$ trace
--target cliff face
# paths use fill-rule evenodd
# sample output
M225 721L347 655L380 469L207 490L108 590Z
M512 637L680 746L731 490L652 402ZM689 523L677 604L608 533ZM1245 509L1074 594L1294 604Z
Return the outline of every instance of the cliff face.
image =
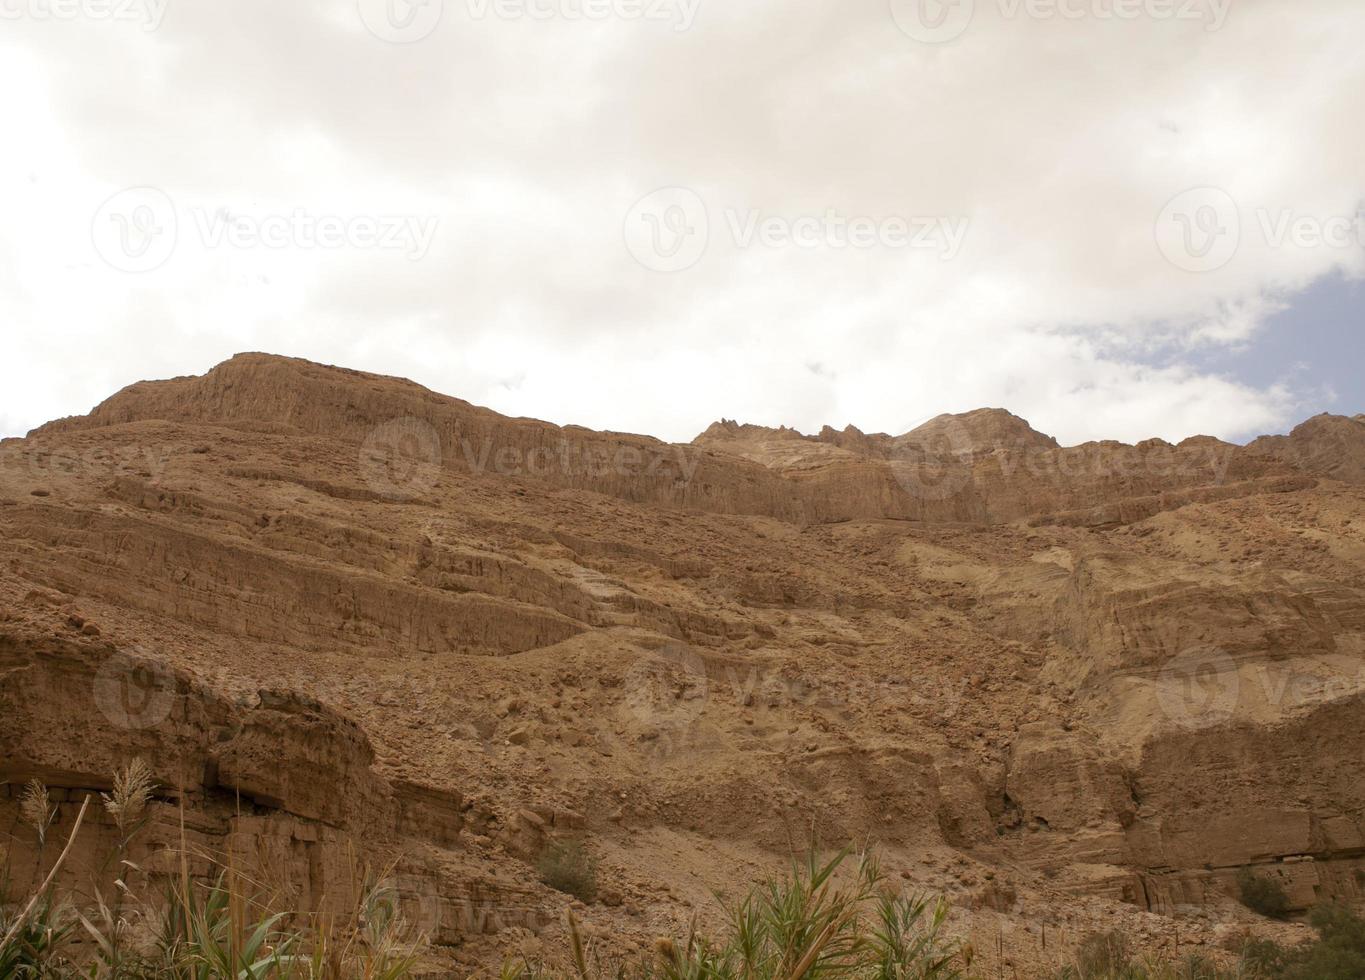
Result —
M1128 917L1137 936L1166 935L1154 912L1177 917L1183 943L1209 942L1247 918L1229 902L1231 878L1246 865L1282 877L1299 908L1326 898L1360 899L1365 878L1365 698L1365 420L1326 416L1242 448L1209 439L1063 447L1002 409L941 417L900 436L827 428L815 436L721 421L688 446L502 416L397 380L253 353L197 377L132 385L91 412L0 444L0 781L0 817L11 819L18 785L35 775L59 790L63 819L135 754L151 762L161 785L161 809L134 859L152 880L183 811L204 846L271 858L305 908L345 899L355 848L396 863L407 910L437 941L435 955L468 966L495 963L510 942L554 942L565 897L538 884L530 862L551 837L583 834L602 861L603 901L578 913L611 944L643 947L778 859L796 836L881 841L893 870L957 897L981 950L1010 928L1021 976L1052 961L1100 918ZM18 882L38 874L38 846L21 839L11 851ZM77 876L100 854L96 835L70 871Z
M893 519L995 523L1082 511L1101 511L1081 519L1112 522L1103 509L1120 501L1205 488L1228 494L1256 491L1262 479L1324 475L1358 482L1365 478L1365 427L1351 419L1320 417L1287 436L1261 440L1244 449L1207 438L1190 439L1176 446L1155 439L1135 446L1100 442L1065 448L1004 410L990 409L934 419L901 436L866 436L852 428L807 438L792 430L718 423L689 445L669 445L647 437L593 431L503 416L400 380L258 354L237 356L201 377L134 384L100 405L89 416L50 423L32 435L46 437L152 420L218 425L367 446L374 466L391 445L404 447L418 477L407 490L419 491L439 473L513 477L563 489L587 490L634 502L720 514L763 516L801 523Z

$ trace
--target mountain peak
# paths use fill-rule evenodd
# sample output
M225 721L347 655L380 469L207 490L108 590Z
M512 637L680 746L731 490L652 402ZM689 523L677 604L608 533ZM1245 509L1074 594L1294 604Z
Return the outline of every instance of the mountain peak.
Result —
M701 445L718 442L774 439L795 440L806 438L797 430L784 425L775 428L749 423L740 423L736 420L723 418L711 425L693 440L694 444Z
M1057 440L1032 428L1026 420L1002 408L982 408L964 413L940 415L901 436L899 441L928 448L946 447L953 452L971 452L1025 449L1050 449L1059 447Z

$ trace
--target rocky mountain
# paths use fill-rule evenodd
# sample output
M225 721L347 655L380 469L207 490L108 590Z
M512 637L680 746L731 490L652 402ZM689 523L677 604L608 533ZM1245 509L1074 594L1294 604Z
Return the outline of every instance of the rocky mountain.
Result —
M999 408L939 417L899 436L826 428L816 435L720 421L688 445L505 417L405 381L261 354L245 354L196 377L132 385L94 409L0 444L0 806L13 825L19 786L36 776L55 788L62 823L131 756L147 759L160 785L155 817L134 858L143 885L155 880L182 821L197 845L262 862L304 909L346 900L359 852L388 863L409 917L433 937L433 974L496 964L507 951L558 942L567 897L539 883L533 862L551 839L580 836L601 862L599 901L576 912L602 944L629 951L716 914L713 890L732 892L809 840L875 842L909 884L948 892L984 964L1035 976L1094 928L1118 921L1149 946L1211 949L1235 930L1262 925L1231 898L1240 868L1279 877L1297 908L1365 892L1365 418L1322 416L1242 448L1209 438L1065 447ZM89 875L115 828L98 815L64 874ZM19 835L9 850L11 877L22 888L38 876L40 845Z

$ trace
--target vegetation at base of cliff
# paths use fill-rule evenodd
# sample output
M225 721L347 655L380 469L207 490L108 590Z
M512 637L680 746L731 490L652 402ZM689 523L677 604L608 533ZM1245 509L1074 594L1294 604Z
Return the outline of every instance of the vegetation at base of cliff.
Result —
M500 980L799 980L805 978L860 980L966 980L973 958L971 947L949 937L944 928L950 909L943 898L905 894L890 887L874 856L862 854L844 884L836 880L838 871L851 854L846 850L825 861L813 853L793 865L788 875L756 885L743 899L725 908L728 927L722 938L711 939L692 932L683 941L661 940L652 957L632 962L604 959L587 946L571 914L569 961L562 966L523 960L506 963Z
M569 915L569 947L560 962L508 960L499 980L966 980L995 978L997 968L977 962L971 946L947 935L950 907L944 898L906 894L890 885L871 855L859 855L852 876L836 873L851 856L847 850L822 863L813 853L794 865L786 876L756 885L740 902L725 907L727 930L714 940L692 931L683 941L660 940L652 956L628 960L602 955L587 942L573 917ZM1199 953L1176 959L1139 954L1125 934L1113 931L1088 936L1069 963L1052 974L1054 980L1362 980L1365 976L1365 919L1345 908L1327 907L1313 911L1310 920L1318 932L1317 941L1288 949L1262 940L1246 943L1232 964Z
M365 875L356 906L343 916L304 915L280 907L260 885L234 866L224 867L211 883L190 878L189 865L213 859L191 851L183 841L174 856L180 872L164 876L164 890L156 896L135 896L127 884L128 871L142 871L125 857L128 845L144 827L155 788L150 770L138 759L113 778L113 792L100 795L99 803L118 832L116 845L95 873L88 892L58 896L54 883L95 797L86 797L60 854L49 864L43 859L57 811L45 786L34 779L20 797L20 815L39 843L39 868L47 876L35 893L9 902L7 858L0 879L0 980L368 980L403 980L410 977L424 938L412 936L399 913L398 893L383 879ZM109 895L102 894L99 883L114 880Z
M1135 956L1131 951L1129 940L1122 932L1112 931L1092 935L1085 940L1076 954L1074 963L1065 967L1054 975L1054 980L1253 980L1261 975L1249 972L1244 961L1232 967L1221 967L1209 958L1194 954L1179 960L1172 960L1151 956Z
M20 796L20 814L35 836L47 878L35 893L0 907L0 980L408 980L425 939L411 934L400 915L397 892L382 878L367 877L355 907L343 916L307 915L281 907L241 870L224 866L214 882L191 879L188 864L205 859L182 844L177 855L180 873L168 875L160 896L135 897L127 886L127 847L145 825L155 787L148 769L136 761L113 779L114 790L98 801L118 832L116 845L94 880L116 882L109 898L94 884L87 896L57 896L53 884L94 798L88 796L58 856L43 860L57 812L46 788L35 780ZM523 960L506 962L499 980L970 980L985 977L970 945L948 935L949 905L942 897L905 893L886 879L875 856L844 851L824 860L813 850L783 876L762 882L725 909L727 927L714 939L692 931L681 941L661 940L651 955L633 960L614 959L593 949L569 912L569 946L562 964ZM1360 980L1365 977L1365 919L1349 908L1326 905L1310 913L1317 940L1294 948L1251 940L1233 966L1195 955L1175 962L1138 955L1122 932L1092 934L1053 980ZM570 841L548 848L537 865L546 884L589 901L596 888L596 863L578 842ZM0 898L8 879L0 874Z
M1250 975L1275 980L1358 980L1365 977L1365 919L1351 909L1342 906L1333 905L1316 908L1310 913L1309 921L1318 934L1315 942L1287 949L1265 941L1248 944L1243 957L1256 972Z
M1290 902L1287 894L1278 880L1267 876L1258 874L1247 868L1242 868L1238 874L1237 882L1240 901L1249 909L1272 919L1283 920L1287 918L1290 910Z
M597 862L577 840L550 841L537 860L537 869L541 881L549 887L577 898L587 904L593 903L597 894Z
M1308 919L1318 933L1316 941L1293 947L1283 947L1267 940L1252 940L1243 947L1237 964L1223 968L1198 955L1174 962L1131 956L1128 938L1117 932L1100 933L1087 938L1076 955L1076 962L1056 974L1055 980L1360 980L1365 977L1365 918L1343 906L1325 906L1315 909Z

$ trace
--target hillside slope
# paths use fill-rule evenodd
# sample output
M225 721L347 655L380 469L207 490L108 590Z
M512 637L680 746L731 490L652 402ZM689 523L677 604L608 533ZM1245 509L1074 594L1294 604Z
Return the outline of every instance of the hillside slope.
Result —
M941 417L900 437L827 429L815 436L720 421L688 446L506 417L400 380L253 353L197 377L132 385L92 411L0 444L0 761L0 810L11 820L16 786L34 775L67 792L106 787L113 767L140 753L156 770L164 795L139 864L155 878L157 848L175 835L181 799L199 841L261 856L307 908L345 899L354 847L394 862L408 914L434 938L433 971L493 964L511 947L555 943L567 898L538 883L532 863L549 838L582 835L602 862L602 897L579 914L602 942L629 950L716 911L711 897L771 868L802 840L877 842L909 883L950 893L984 957L1000 944L1021 976L1033 975L1101 922L1122 921L1144 944L1208 945L1253 919L1227 898L1240 867L1281 876L1298 908L1329 897L1360 900L1365 871L1365 420L1325 416L1243 448L1209 439L1063 447L1002 409ZM37 873L38 847L18 840L10 857L18 882ZM99 842L92 838L70 873L87 873Z

